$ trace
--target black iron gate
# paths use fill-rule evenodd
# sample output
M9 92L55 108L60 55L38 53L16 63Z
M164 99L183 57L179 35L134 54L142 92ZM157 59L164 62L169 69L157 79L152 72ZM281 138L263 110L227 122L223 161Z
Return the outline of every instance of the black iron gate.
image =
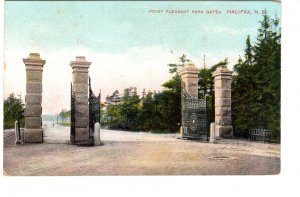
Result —
M75 97L74 92L72 86L72 82L71 85L71 126L70 139L72 144L75 144Z
M182 120L183 138L198 139L207 139L207 116L206 101L205 99L201 99L195 98L191 96L182 88Z
M89 76L89 130L90 142L89 142L92 146L94 143L94 126L96 122L100 123L100 92L97 98L92 90L91 85L91 80Z

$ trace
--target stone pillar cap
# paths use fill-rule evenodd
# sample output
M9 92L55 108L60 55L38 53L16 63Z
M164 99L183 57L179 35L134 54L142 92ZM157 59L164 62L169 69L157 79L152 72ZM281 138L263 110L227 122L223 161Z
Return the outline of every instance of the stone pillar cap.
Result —
M70 64L71 67L78 66L82 67L86 67L88 68L91 63L92 62L88 62L85 57L86 56L76 56L75 61L71 61Z
M189 69L197 69L198 70L195 65L195 63L191 62L185 62L184 64L184 68Z
M225 65L224 67L222 66L220 67L218 67L214 73L213 76L220 75L220 74L225 75L232 75L233 71L230 71Z
M198 73L199 71L199 70L195 65L195 63L191 62L186 62L183 67L180 71L181 74L192 73Z
M86 57L84 56L76 56L76 61L81 61L86 62Z
M29 56L30 59L41 59L40 56L40 54L38 53L30 53Z
M23 58L23 61L25 65L39 65L43 66L44 65L46 61L42 59L41 58L39 53L31 53L30 52L29 57L25 58Z

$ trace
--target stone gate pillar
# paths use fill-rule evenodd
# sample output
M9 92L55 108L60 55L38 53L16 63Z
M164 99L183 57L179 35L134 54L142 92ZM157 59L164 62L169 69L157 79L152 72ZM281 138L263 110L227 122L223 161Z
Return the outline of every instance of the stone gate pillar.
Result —
M195 98L198 98L198 77L199 69L195 67L195 64L191 62L188 62L184 64L184 68L180 71L182 81L181 88L185 90L187 94ZM180 133L181 137L184 137L184 130L182 125L180 128ZM183 126L183 121L182 124ZM181 102L183 102L182 100ZM183 113L183 111L181 112ZM183 116L183 114L181 115Z
M42 119L41 114L42 116L42 76L43 68L45 61L40 58L40 54L36 53L30 53L28 58L22 58L26 68L26 87L25 106L26 110L25 113L25 120L24 143L43 143L43 136Z
M183 84L182 84L185 89L186 93L193 97L198 98L198 77L199 69L195 67L195 64L191 62L187 62L181 72L181 75Z
M84 56L77 56L75 61L71 61L70 66L71 66L73 70L72 75L72 84L75 100L75 143L78 144L88 144L89 138L89 108L88 97L89 89L88 85L89 81L89 75L88 70L91 63L86 60Z
M232 75L232 71L228 70L228 68L224 67L220 67L215 71L214 75L215 89L215 127L216 137L231 138L233 137L233 132L231 114L231 91Z

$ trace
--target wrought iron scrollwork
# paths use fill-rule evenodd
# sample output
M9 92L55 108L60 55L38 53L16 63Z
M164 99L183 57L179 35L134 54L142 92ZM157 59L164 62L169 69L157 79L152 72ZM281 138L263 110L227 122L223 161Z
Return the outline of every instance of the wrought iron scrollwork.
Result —
M184 138L199 139L203 139L207 137L207 119L206 100L204 99L199 99L190 95L186 92L184 84L182 84L182 95L181 93L182 101L182 118L183 136Z

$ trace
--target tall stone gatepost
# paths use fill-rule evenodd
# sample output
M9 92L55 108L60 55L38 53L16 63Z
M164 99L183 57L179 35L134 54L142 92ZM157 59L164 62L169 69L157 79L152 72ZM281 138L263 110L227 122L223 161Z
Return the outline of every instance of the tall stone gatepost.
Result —
M25 108L26 108L25 115L25 121L24 142L27 143L42 143L43 141L42 114L42 79L43 67L46 61L40 58L40 54L36 53L30 53L28 58L23 58L23 61L26 67L26 85Z
M182 82L181 86L182 90L190 96L194 98L198 98L198 77L199 69L195 67L195 64L191 62L187 62L186 64L185 62L183 69L180 71ZM184 137L184 130L182 125L180 128L180 133L181 137ZM183 126L183 121L182 124ZM182 100L181 102L183 102ZM183 111L181 112L183 113ZM183 114L181 115L183 116Z
M231 91L232 75L232 71L231 71L226 67L220 67L215 71L214 75L215 91L215 134L216 138L222 137L225 138L232 138L233 136L232 120L231 115Z
M88 69L89 69L91 63L86 60L84 56L77 56L75 61L71 61L70 66L71 66L73 70L72 75L72 87L75 100L75 136L74 143L77 144L88 144L89 140L89 104L88 100L89 86L88 87L89 79L89 73Z
M188 94L193 97L198 98L198 77L199 69L195 67L195 64L191 62L187 62L189 63L185 63L184 67L181 71L182 85L186 92Z

